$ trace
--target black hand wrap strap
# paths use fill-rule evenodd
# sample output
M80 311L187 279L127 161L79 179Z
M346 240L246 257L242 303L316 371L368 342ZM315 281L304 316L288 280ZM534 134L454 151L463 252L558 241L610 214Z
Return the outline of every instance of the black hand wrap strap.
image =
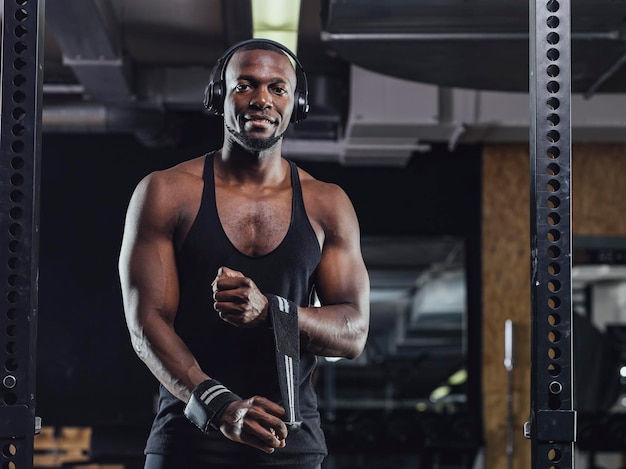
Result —
M226 408L230 403L241 399L239 396L232 392L218 381L213 379L209 379L199 384L192 392L189 400L184 410L185 416L193 423L204 432L208 431L210 426L219 430L219 419Z
M300 348L297 304L278 295L266 295L269 302L269 314L274 334L278 376L283 405L286 412L284 420L290 433L299 430L302 423L299 406L299 372Z

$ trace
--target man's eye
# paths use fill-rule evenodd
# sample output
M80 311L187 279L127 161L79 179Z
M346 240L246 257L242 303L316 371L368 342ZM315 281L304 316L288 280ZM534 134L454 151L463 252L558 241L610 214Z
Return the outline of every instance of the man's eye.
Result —
M237 90L235 91L244 91L250 88L250 85L248 84L238 84L235 89Z
M287 92L286 89L279 87L274 87L274 92L281 95L286 93Z

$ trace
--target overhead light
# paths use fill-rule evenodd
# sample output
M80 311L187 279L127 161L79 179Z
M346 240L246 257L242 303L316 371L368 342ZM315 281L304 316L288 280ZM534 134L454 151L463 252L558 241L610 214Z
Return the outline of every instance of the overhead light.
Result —
M445 386L442 386L438 387L431 392L430 397L430 401L432 402L436 402L442 399L450 394L451 390L452 389L448 386L443 385Z
M295 54L297 54L297 47L298 31L300 11L300 0L251 0L252 11L253 37L269 39L279 42L288 48Z
M448 383L452 385L460 385L466 382L467 380L467 371L464 369L460 369L449 377L448 379Z

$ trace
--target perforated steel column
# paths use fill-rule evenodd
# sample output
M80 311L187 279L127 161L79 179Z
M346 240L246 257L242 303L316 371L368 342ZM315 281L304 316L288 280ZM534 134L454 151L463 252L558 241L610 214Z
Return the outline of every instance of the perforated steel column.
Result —
M530 143L531 189L531 299L532 315L531 420L527 435L532 441L532 468L537 469L565 469L573 467L576 417L573 407L573 373L571 277L571 124L570 113L571 93L570 0L530 0L530 73L531 128Z
M33 468L33 446L37 420L35 416L35 352L37 313L38 231L40 133L41 113L40 109L43 55L43 0L4 0L2 32L2 80L0 134L0 400L0 467L14 469Z

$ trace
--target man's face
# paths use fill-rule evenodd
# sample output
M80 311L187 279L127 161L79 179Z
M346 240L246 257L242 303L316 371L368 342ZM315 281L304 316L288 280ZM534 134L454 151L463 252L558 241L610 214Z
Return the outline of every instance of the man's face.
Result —
M294 69L288 57L284 54L268 50L248 50L236 52L228 63L225 74L226 92L224 106L224 120L227 131L227 137L233 138L237 143L250 150L257 151L267 150L278 143L289 125L294 103L294 93L297 81Z

